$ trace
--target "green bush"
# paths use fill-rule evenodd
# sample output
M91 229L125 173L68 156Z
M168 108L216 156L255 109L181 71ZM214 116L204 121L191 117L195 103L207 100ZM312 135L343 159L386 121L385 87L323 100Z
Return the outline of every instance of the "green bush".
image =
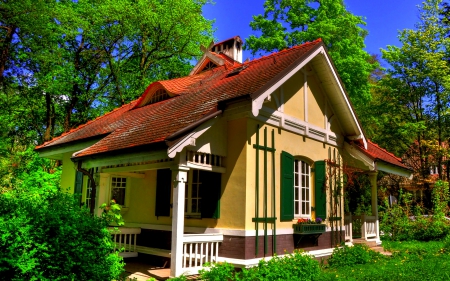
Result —
M68 194L50 188L46 189L29 187L27 190L18 188L0 194L0 275L3 280L110 280L117 279L123 270L123 260L114 251L111 236L107 229L108 221L105 217L97 217L90 215L88 209L79 207L79 200Z
M441 181L436 182L432 192L433 209L426 211L417 206L411 207L411 201L408 194L404 194L400 193L399 204L396 204L380 213L380 231L384 233L383 240L402 241L415 240L422 241L439 240L450 234L450 222L445 218L445 214L448 213L449 193L448 183Z
M320 269L318 261L300 251L295 251L294 253L286 255L282 257L275 256L268 260L261 260L257 266L252 268L244 269L240 272L235 272L233 266L227 263L212 264L208 270L201 270L201 280L210 281L216 281L231 280L242 281L265 280L269 281L282 280L314 280L320 273Z
M337 267L352 266L360 264L365 264L376 260L380 260L384 258L381 254L370 249L367 245L363 244L357 244L351 247L345 246L338 248L334 249L333 253L329 259L328 258L328 263L329 267Z

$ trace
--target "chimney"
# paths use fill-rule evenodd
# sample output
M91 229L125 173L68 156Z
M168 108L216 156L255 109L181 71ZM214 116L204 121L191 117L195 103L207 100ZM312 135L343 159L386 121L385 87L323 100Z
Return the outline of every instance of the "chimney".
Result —
M219 53L223 53L242 64L242 47L243 43L242 39L238 36L235 36L235 37L222 41L213 45L211 49L212 52Z

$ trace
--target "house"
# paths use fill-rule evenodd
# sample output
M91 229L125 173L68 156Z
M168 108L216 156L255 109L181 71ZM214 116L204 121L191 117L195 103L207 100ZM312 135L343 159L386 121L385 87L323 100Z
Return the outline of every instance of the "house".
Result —
M398 158L369 141L366 137L324 44L320 39L254 60L242 62L242 40L238 36L201 49L205 53L187 77L152 83L138 99L62 135L36 148L41 157L62 160L63 168L61 183L63 188L82 195L82 203L91 207L92 212L101 213L99 206L113 199L121 205L125 225L122 242L130 244L127 249L132 256L138 252L171 257L171 276L177 276L185 272L194 273L207 260L225 260L239 266L251 266L261 258L292 251L299 246L317 256L330 254L333 246L349 237L345 230L350 225L344 221L341 168L345 163L369 171L372 181L372 189L376 191L376 174L379 170L410 177L411 172ZM322 230L294 230L293 226L299 218L319 219L325 219L326 225ZM368 219L365 238L378 239L376 192L373 202L373 219Z

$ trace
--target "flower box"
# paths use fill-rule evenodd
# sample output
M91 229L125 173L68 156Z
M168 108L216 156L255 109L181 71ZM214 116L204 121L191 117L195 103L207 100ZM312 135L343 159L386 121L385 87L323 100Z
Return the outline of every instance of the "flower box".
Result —
M294 234L320 234L325 232L326 225L324 224L313 224L302 223L298 224L293 224Z

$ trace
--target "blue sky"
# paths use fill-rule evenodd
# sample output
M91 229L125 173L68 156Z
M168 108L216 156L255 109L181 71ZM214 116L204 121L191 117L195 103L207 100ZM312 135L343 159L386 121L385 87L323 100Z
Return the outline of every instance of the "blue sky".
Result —
M367 24L365 28L370 33L366 38L366 51L372 54L381 54L380 48L386 48L387 45L394 45L401 46L397 37L399 30L408 29L414 29L414 25L418 20L418 10L417 6L422 2L418 0L344 0L348 10L356 15L364 17ZM223 0L215 0L215 5L207 5L204 9L204 16L208 19L216 19L214 26L216 28L215 37L219 40L223 40L238 35L244 40L250 35L254 33L249 26L253 15L262 14L264 11L263 6L264 0L231 0L227 1ZM251 58L251 55L248 51L244 53L243 59Z

